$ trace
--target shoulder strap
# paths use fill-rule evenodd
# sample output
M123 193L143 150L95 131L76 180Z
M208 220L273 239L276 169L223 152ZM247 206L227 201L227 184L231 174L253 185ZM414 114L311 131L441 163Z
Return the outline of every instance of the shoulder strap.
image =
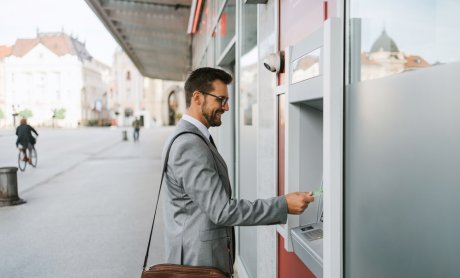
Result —
M154 224L158 205L159 201L162 184L167 167L167 163L169 158L169 153L172 145L175 140L180 136L188 133L195 134L207 144L206 139L202 136L194 132L189 131L185 131L178 134L173 137L168 147L167 151L165 155L165 159L163 167L161 179L157 198L157 202L155 206L155 209L152 223L151 228L148 244L144 261L143 268L145 271L147 263L149 252L153 231Z

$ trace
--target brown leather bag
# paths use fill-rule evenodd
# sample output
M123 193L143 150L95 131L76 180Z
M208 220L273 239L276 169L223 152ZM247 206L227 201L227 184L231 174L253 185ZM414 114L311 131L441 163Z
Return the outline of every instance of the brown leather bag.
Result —
M159 264L151 267L150 269L143 271L141 278L200 278L204 277L215 278L228 278L229 276L224 273L220 270L216 268L212 267L194 266L190 266L171 264Z
M164 176L165 170L166 172L167 163L171 146L175 139L181 135L187 133L192 133L197 135L204 141L203 137L193 132L183 132L178 134L172 139L165 156L165 160L156 204L149 239L142 272L141 278L201 278L205 277L214 278L227 278L231 276L214 267L202 266L192 266L173 264L158 264L151 267L147 269L146 267L148 259L150 245L153 232L153 228L159 200L160 196L161 188Z

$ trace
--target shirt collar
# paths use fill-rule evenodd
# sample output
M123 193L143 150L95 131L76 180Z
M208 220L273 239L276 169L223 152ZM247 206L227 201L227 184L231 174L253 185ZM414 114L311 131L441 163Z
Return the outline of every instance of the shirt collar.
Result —
M184 114L182 118L184 120L192 124L199 129L200 132L209 140L210 133L209 131L204 124L199 121L193 117L187 114Z

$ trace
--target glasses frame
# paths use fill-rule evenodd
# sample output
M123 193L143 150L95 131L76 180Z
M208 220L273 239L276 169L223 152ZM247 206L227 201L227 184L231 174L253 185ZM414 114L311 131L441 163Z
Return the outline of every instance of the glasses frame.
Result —
M223 107L228 104L229 98L230 97L219 96L209 93L203 91L199 91L199 90L197 91L205 95L209 95L214 97L220 101L222 107Z

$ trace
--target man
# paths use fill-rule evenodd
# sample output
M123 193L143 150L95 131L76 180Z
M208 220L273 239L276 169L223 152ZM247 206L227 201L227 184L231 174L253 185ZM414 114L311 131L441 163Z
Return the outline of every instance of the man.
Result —
M16 146L18 149L20 144L21 146L21 150L24 154L24 161L28 161L29 163L31 162L30 158L28 158L27 154L26 149L29 149L29 153L35 144L37 140L33 137L32 132L37 136L38 136L38 134L36 130L31 126L27 124L27 120L23 117L20 121L20 125L17 127L16 132L17 138L16 142Z
M191 73L185 84L187 112L177 126L175 131L165 145L164 155L173 137L181 132L188 131L195 132L181 135L173 143L170 151L165 178L166 187L164 212L165 216L166 260L170 263L200 266L211 266L216 267L229 274L233 273L234 253L234 236L233 226L268 225L286 223L287 214L301 214L314 199L311 193L293 193L269 199L252 201L231 199L231 187L225 162L218 152L208 130L211 126L220 126L222 114L229 110L227 85L232 82L232 77L224 71L212 68L199 68Z
M139 140L139 133L141 124L140 120L136 117L132 124L134 128L133 136L133 140L135 141Z

